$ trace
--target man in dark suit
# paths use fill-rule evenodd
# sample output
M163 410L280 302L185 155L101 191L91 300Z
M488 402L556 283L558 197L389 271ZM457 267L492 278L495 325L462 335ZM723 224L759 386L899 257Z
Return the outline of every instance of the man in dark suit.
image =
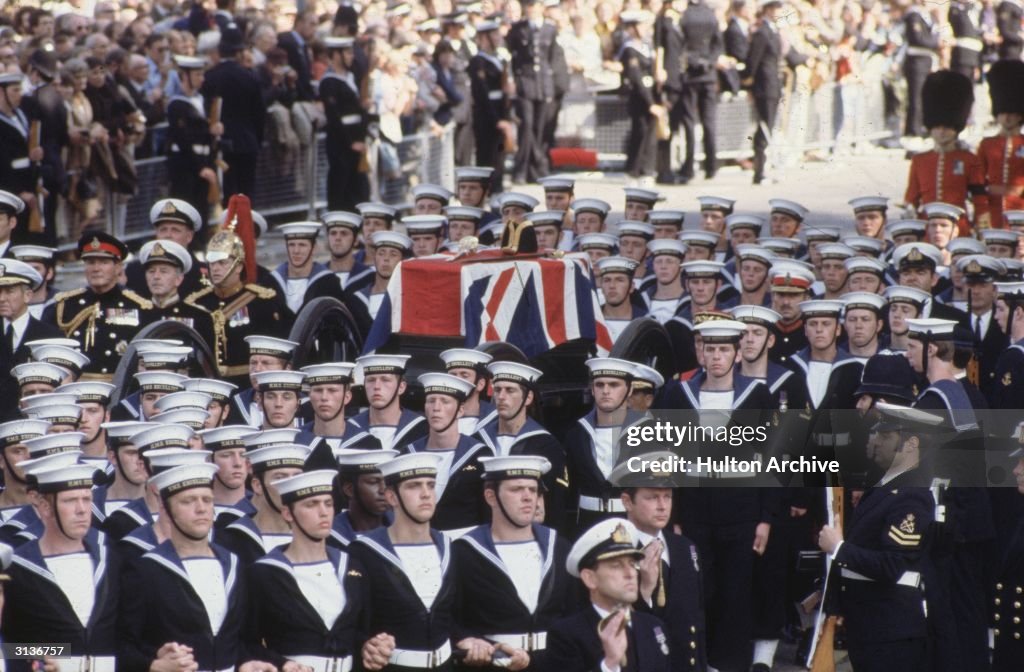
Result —
M779 32L775 22L782 7L781 2L771 1L762 7L761 22L751 39L746 63L744 84L751 87L758 123L753 142L755 155L753 183L759 184L764 181L767 158L766 152L774 126L779 102L782 92L782 85L779 73L779 60L782 55L782 44Z
M287 53L289 65L299 75L296 83L297 99L303 101L312 101L315 97L312 82L311 68L312 58L312 52L309 42L315 37L318 20L316 11L312 9L307 9L296 14L292 31L278 34L278 46Z
M750 46L750 21L751 15L750 4L745 0L733 0L731 7L731 14L724 32L724 53L735 62L735 66L724 72L723 79L723 86L733 93L738 93L740 89L740 80L744 78L745 68Z
M639 597L639 578L635 563L643 557L643 552L637 548L638 533L633 524L626 520L613 518L602 521L584 533L571 549L565 566L570 574L581 579L588 593L588 604L574 615L556 622L549 631L547 657L543 670L553 672L619 672L624 669L654 672L671 670L669 642L665 624L655 616L630 609Z
M686 143L686 152L681 176L686 180L692 179L694 174L694 128L698 118L703 130L704 170L707 179L713 178L717 170L715 134L718 87L718 76L717 63L724 50L723 39L714 10L700 0L691 0L689 7L683 13L680 26L683 36L683 112L682 121Z
M238 27L230 27L223 32L218 48L221 61L206 73L202 93L209 108L217 97L221 99L221 121L224 127L224 134L221 139L224 158L229 167L224 173L222 195L224 206L232 195L239 193L249 195L254 193L256 165L262 142L265 119L265 108L262 101L260 82L254 73L235 60L244 47L244 39Z
M994 283L1005 271L1005 267L1001 261L986 255L968 255L958 260L957 267L963 275L967 286L968 298L968 309L975 354L978 360L980 369L977 383L980 390L987 400L992 400L993 389L998 383L995 378L997 360L1009 344L1008 337L995 318L995 307L996 291Z

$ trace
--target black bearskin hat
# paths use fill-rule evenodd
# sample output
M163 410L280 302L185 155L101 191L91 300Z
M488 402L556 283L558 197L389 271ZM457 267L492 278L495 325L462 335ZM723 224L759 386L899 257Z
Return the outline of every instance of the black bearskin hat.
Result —
M958 133L965 128L973 103L973 85L970 79L962 74L947 70L941 70L927 75L922 93L924 125L929 129L939 126L953 127Z
M992 65L987 76L992 107L992 114L1009 113L1024 114L1024 61L1016 60L1000 60Z

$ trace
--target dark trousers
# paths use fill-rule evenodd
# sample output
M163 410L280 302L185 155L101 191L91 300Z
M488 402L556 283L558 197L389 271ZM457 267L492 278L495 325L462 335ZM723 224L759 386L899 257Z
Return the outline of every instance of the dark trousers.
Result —
M548 111L548 103L543 100L531 100L519 99L518 107L520 119L518 139L519 147L515 158L514 177L519 182L535 182L539 178L548 175L547 148L544 141L544 134Z
M681 172L684 178L690 178L694 176L695 135L694 130L698 120L703 129L704 171L709 178L717 171L716 148L716 116L718 97L717 81L713 80L707 81L686 82L682 94L682 124L686 146L685 158Z
M908 56L903 66L904 74L907 84L907 106L904 133L905 136L918 136L925 137L928 131L924 128L922 98L924 82L931 69L931 58Z
M626 173L632 177L639 177L653 175L656 161L657 145L657 139L655 117L642 105L631 105L631 126L627 149Z
M470 122L462 124L456 124L455 130L454 147L454 165L459 166L466 166L473 165L474 149L474 132L472 120Z
M354 212L357 204L369 200L370 193L368 176L358 170L361 158L360 154L349 150L339 152L328 157L329 161L327 180L327 192L328 210L343 210Z
M925 668L925 654L926 644L924 639L911 639L888 642L870 642L848 643L848 651L853 672L923 672Z
M682 121L683 113L682 93L677 90L664 89L662 94L664 103L669 113L670 128L674 137ZM658 140L657 145L657 171L659 179L669 180L672 174L671 161L671 138L667 140Z
M243 194L253 199L255 191L255 176L258 154L250 153L224 153L224 159L230 169L223 172L223 185L222 196L225 208L231 195Z
M754 182L760 182L764 177L764 173L767 160L766 151L771 138L771 134L775 124L779 101L779 97L764 97L756 96L754 100L758 123L753 140L754 156Z
M504 165L505 161L504 144L504 135L494 127L488 132L484 132L479 122L474 121L474 129L476 133L475 144L475 154L476 158L475 165L482 167L490 167L494 168L491 178L491 186L490 193L494 195L503 192Z
M171 170L172 177L169 190L169 197L183 200L194 207L206 223L209 217L209 182L197 176L180 175L176 176Z

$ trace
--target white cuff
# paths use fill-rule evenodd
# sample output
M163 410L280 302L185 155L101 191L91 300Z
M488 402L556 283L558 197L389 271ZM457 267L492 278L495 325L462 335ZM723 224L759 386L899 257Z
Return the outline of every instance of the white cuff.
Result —
M613 668L609 668L605 663L602 658L600 665L601 672L620 672L621 669L620 666L616 666Z

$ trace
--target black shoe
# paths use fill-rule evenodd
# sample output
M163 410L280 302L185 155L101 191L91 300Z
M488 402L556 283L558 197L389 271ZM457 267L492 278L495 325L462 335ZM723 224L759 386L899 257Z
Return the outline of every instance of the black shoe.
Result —
M716 169L715 171L710 171L705 173L705 179L708 180L713 180L715 177L717 173Z
M769 666L762 663L755 663L750 667L750 672L771 672L771 668Z
M762 183L764 181L765 177L762 175L755 175L753 178L753 183L754 185L758 185Z
M670 185L674 185L678 183L676 177L670 174L663 174L657 176L656 181L657 184Z

